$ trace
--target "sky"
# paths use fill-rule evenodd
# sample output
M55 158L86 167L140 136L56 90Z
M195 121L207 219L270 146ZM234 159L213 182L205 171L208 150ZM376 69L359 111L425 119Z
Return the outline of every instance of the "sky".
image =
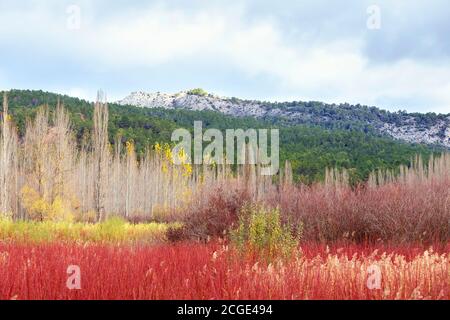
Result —
M0 0L0 89L40 89L93 100L99 88L106 92L109 101L116 101L135 91L172 93L199 87L217 95L267 101L318 101L369 105L395 111L450 113L450 5L447 0L312 0L308 1L292 0L277 1L257 0L168 0L164 1L108 0L24 0L20 1Z

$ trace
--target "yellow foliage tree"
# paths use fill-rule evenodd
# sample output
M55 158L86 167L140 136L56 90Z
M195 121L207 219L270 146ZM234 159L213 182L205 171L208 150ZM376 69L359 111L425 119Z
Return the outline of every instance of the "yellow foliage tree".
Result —
M27 211L30 218L34 220L43 221L73 221L73 216L70 203L66 200L59 196L56 196L52 202L48 201L39 195L37 191L32 188L28 186L24 186L21 191L22 201L24 207Z

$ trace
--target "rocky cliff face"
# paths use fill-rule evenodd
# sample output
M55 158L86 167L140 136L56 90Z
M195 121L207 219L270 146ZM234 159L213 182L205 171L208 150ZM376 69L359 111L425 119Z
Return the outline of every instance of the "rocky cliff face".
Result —
M216 111L233 116L249 116L266 119L270 118L281 119L285 122L293 124L304 123L332 126L336 124L346 124L351 123L363 126L369 126L381 133L386 134L396 139L418 143L436 144L450 148L450 114L445 115L425 114L410 114L403 112L392 113L377 108L357 105L353 106L346 104L339 105L316 102L295 102L273 103L244 100L233 98L226 98L208 94L193 94L189 92L182 92L174 94L135 92L117 103L124 105L131 105L149 108L159 107L169 109L204 110Z

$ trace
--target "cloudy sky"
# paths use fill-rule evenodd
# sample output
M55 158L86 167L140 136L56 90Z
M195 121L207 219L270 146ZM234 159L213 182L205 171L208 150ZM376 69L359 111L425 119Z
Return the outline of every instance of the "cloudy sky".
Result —
M144 1L128 0L70 0L26 0L20 1L0 0L0 89L42 89L92 99L99 88L107 92L110 101L120 99L134 90L173 92L199 87L220 95L265 100L315 100L340 103L344 102L374 105L391 110L450 113L450 5L447 0L314 0L307 1L293 0L277 1L255 0L192 0Z

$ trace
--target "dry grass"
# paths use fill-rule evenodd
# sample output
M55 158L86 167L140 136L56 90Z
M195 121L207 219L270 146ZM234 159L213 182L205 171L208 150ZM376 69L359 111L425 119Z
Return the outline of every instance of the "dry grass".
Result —
M75 223L61 222L53 222L49 221L45 222L14 222L10 220L0 220L0 242L23 243L81 243L79 244L92 243L127 244L154 244L166 241L166 233L168 228L179 228L179 224L160 224L156 223L138 224L130 224L120 219L114 218L98 224Z

